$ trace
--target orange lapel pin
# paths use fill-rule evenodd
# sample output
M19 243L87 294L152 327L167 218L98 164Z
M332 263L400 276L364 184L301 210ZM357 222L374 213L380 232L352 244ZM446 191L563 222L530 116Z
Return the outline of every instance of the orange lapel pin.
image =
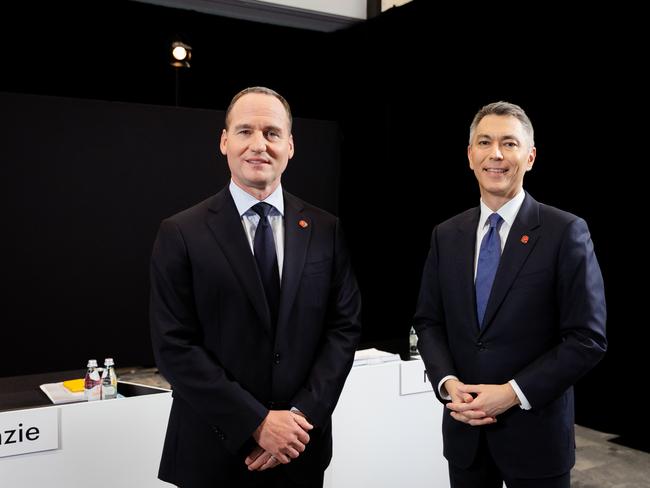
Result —
M307 221L305 220L300 220L298 223L299 226L304 229L305 227L306 229L309 225Z
M523 235L520 240L521 243L523 244L527 244L529 240L529 236L527 235Z

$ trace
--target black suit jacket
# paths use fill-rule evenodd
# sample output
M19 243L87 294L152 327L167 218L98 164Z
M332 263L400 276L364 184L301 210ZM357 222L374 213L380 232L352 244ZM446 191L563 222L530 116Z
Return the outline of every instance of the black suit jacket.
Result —
M418 346L435 391L444 376L455 375L463 382L471 384L503 384L514 378L532 407L529 411L514 407L499 416L496 424L483 427L491 453L501 469L510 476L517 478L532 478L558 475L568 471L574 465L574 414L572 385L600 360L606 349L605 326L606 314L603 281L586 223L576 216L538 202L527 194L507 238L486 310L484 327L479 330L474 285L474 257L480 208L471 209L437 226L433 231L430 250L424 270L414 326L419 338ZM468 467L475 456L480 429L455 421L446 409L443 418L444 455L458 467Z
M216 195L162 222L153 250L151 266L151 318L153 347L158 367L172 385L174 398L159 473L161 479L186 487L215 486L220 482L238 483L250 476L243 461L254 445L250 436L271 409L287 409L294 406L303 412L315 427L305 453L284 468L294 479L304 479L325 469L331 457L331 416L351 366L360 335L360 296L337 218L285 192L285 249L278 323L274 334L262 283L234 201L227 187Z

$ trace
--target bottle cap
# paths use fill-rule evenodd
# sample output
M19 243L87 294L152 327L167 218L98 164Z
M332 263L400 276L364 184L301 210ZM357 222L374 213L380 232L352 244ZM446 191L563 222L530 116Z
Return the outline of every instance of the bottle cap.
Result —
M87 367L97 367L97 360L95 359L90 359L89 361L88 359Z
M104 362L105 367L106 366L110 366L114 365L114 363L113 358L106 358Z

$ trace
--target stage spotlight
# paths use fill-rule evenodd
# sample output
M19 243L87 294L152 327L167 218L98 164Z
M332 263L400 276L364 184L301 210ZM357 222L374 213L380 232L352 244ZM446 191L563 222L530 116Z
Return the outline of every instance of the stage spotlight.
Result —
M178 41L172 43L171 50L171 59L170 63L172 67L179 68L189 68L190 66L192 47L186 44Z

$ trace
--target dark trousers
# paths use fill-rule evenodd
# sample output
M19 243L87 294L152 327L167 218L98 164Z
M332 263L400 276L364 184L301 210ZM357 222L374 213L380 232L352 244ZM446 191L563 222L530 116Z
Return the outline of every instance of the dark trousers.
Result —
M287 476L286 471L281 466L257 473L253 473L256 479L251 481L251 484L244 485L245 488L322 488L324 480L324 473L322 472L313 476L307 481L298 482Z
M181 485L177 488L281 488L322 488L324 480L324 472L314 474L309 476L308 480L297 481L289 477L281 465L277 467L259 472L249 472L243 476L238 476L228 481L224 481L208 483L192 483L185 485Z
M480 437L480 442L475 459L470 467L466 468L460 468L449 462L449 471L451 488L501 488L504 480L508 488L570 488L570 473L568 472L559 476L540 479L513 479L503 475L494 461L491 455L487 441L482 431Z
M323 488L323 480L325 476L325 472L315 473L310 473L307 480L303 479L298 481L289 476L283 465L263 471L248 472L247 475L233 483L232 486L238 488Z

